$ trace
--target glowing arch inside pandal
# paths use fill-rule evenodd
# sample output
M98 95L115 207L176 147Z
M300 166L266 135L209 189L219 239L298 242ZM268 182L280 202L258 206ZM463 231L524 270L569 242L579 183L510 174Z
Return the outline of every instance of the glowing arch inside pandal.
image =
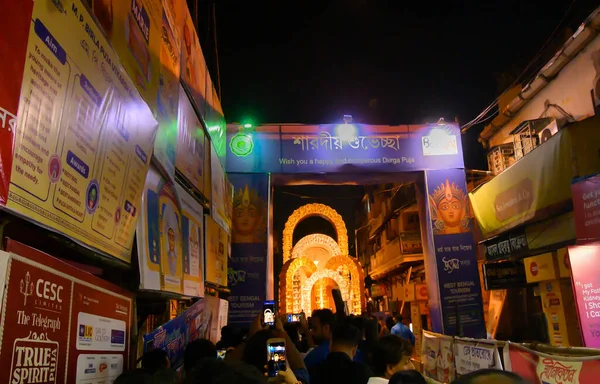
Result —
M347 304L350 313L360 314L365 306L364 292L364 273L360 264L357 259L348 255L348 239L346 226L341 216L332 208L323 204L307 204L297 209L289 216L284 228L283 239L283 259L284 263L279 278L279 296L280 308L287 313L297 313L302 310L309 314L324 302L323 297L326 293L323 289L317 290L314 309L312 300L313 288L323 281L333 281L341 291L342 298ZM298 223L311 216L319 216L329 221L335 227L338 241L326 235L317 233L306 235L293 246L293 233Z

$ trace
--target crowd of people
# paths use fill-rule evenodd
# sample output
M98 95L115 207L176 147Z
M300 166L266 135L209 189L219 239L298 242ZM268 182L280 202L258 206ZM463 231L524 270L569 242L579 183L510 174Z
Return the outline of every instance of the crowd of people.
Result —
M313 312L309 320L302 316L299 322L286 324L277 318L274 326L265 325L260 317L256 318L246 335L232 327L227 326L222 329L221 340L215 345L209 340L197 340L187 345L183 357L183 367L180 373L173 370L166 351L156 350L146 352L141 359L141 368L119 375L114 384L140 383L145 384L255 384L263 383L301 384L425 384L426 380L414 367L411 360L415 338L409 327L402 323L402 317L398 315L388 318L383 324L372 318L360 316L340 316L327 309L320 309ZM512 373L494 370L481 370L454 380L455 384L521 384L526 382ZM285 341L285 369L279 370L274 377L269 377L268 342L274 339ZM217 351L226 351L223 355Z

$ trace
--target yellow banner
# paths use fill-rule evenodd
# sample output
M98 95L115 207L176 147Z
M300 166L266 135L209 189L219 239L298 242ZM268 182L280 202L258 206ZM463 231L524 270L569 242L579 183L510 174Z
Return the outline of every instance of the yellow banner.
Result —
M206 272L205 281L222 286L227 286L228 261L229 245L229 238L225 230L221 228L219 224L209 216L205 214L205 224L206 234L205 238L206 246L206 265L205 263Z
M65 11L60 13L52 1L35 1L18 113L19 118L15 138L14 155L8 207L17 212L84 244L129 262L142 193L150 160L157 124L148 108L119 64L119 60L80 0L62 2Z
M524 261L527 282L530 283L552 280L557 278L557 272L554 263L553 253L547 253L531 257L525 258Z
M159 83L159 79L162 14L162 0L85 0L86 4L93 14L119 57L120 61L139 91L154 113L157 105Z

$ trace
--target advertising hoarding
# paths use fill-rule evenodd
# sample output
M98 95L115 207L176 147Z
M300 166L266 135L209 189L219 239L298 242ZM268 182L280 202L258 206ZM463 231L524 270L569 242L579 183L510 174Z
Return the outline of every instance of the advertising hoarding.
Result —
M35 2L30 28L14 143L14 154L7 207L53 230L60 232L85 245L129 262L142 191L151 156L157 123L152 114L119 64L119 59L80 0L61 2L64 11L58 12L55 3Z

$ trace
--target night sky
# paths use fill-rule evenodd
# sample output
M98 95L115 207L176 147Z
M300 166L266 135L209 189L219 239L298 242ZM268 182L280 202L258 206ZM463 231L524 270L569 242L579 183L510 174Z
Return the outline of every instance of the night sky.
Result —
M553 1L531 0L419 2L370 0L263 1L216 0L219 63L224 113L228 122L243 122L250 120L255 124L274 122L321 123L339 123L344 114L351 114L357 123L402 124L434 122L440 117L465 123L473 118L495 99L525 68L557 28L557 32L543 54L524 77L528 80L553 54L566 38L568 27L575 29L599 4L592 0L557 0ZM198 19L200 40L212 77L216 79L216 64L208 0L199 0ZM485 155L477 141L477 127L463 138L467 168L486 168Z

